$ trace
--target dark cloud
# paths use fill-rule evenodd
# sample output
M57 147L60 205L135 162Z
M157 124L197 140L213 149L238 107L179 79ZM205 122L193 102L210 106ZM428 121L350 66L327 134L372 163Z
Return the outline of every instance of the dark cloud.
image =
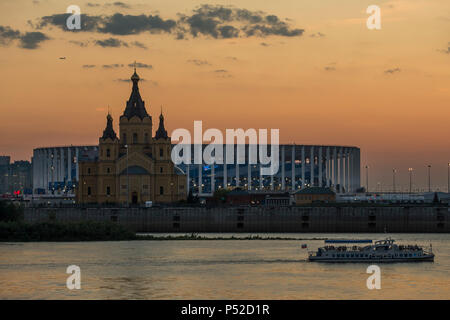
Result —
M383 72L386 74L391 74L396 73L401 71L401 69L397 67L397 68L388 69Z
M144 43L137 41L133 41L135 42L130 43L136 47L138 47L144 49L148 49L146 45Z
M324 70L327 71L334 71L337 69L335 67L331 66L328 66L324 67Z
M222 78L231 78L232 76L233 75L229 74L228 70L222 69L217 69L219 70L214 70L213 73L215 73L216 76Z
M20 37L20 44L19 46L26 49L35 49L39 47L40 42L50 39L44 33L40 32L26 32L25 34Z
M17 40L19 41L19 47L26 49L34 49L38 48L40 43L46 40L51 39L42 32L27 32L23 33L18 30L13 29L8 26L0 26L0 45L9 45L12 41Z
M11 29L9 26L0 26L0 44L2 45L6 45L10 44L11 41L15 40L20 39L21 34L20 31Z
M97 3L87 3L86 5L89 7L98 7L101 5Z
M293 28L287 20L282 20L278 16L262 12L217 5L202 5L189 14L178 14L177 20L163 18L158 15L126 15L119 13L111 15L93 15L81 14L81 29L68 30L66 24L69 13L51 15L42 17L33 24L36 29L54 26L66 31L79 32L92 32L116 35L133 35L145 32L173 34L178 39L186 39L187 34L195 37L204 36L216 39L228 39L242 37L260 37L273 36L294 37L303 35L304 29ZM122 2L114 2L115 7L129 6ZM91 6L97 5L91 2Z
M66 20L71 14L65 13L63 14L56 14L49 16L45 16L39 19L35 25L38 29L49 26L55 26L65 31L78 32L90 32L107 33L117 35L125 35L138 34L147 31L152 33L169 32L175 27L176 23L174 20L165 20L156 15L124 15L120 13L116 13L110 16L100 16L81 14L80 18L81 22L81 29L68 30L66 24Z
M291 37L303 35L304 30L292 28L287 22L280 20L276 15L268 15L259 11L252 11L231 7L226 7L218 5L202 5L194 10L192 16L180 15L179 23L188 25L190 33L195 37L200 35L209 36L215 38L229 38L258 36L263 37L273 35Z
M259 44L262 46L266 46L264 47L270 46L268 43L263 42Z
M97 65L92 65L86 64L81 67L83 68L87 68L88 69L97 67L95 66Z
M81 47L86 47L89 43L89 41L80 41L70 40L69 43L71 43Z
M325 37L325 34L324 34L320 32L316 32L318 33L314 33L309 36L315 38L320 38Z
M122 8L127 9L131 8L131 6L125 3L121 2L115 2L111 4L107 4L110 5L111 5Z
M191 59L186 61L189 63L191 63L197 66L200 66L211 65L208 61L204 60L195 59Z
M136 62L136 66L138 68L152 69L154 67L151 65L139 62ZM135 65L134 63L130 63L132 64L128 64L128 67L134 67Z
M106 64L101 67L109 69L124 67L124 64Z
M125 42L115 38L107 38L109 39L99 40L95 40L95 44L102 47L120 47L125 46L123 47L128 47L128 44Z
M438 50L441 52L445 54L450 54L450 41L447 46L447 49L442 50Z

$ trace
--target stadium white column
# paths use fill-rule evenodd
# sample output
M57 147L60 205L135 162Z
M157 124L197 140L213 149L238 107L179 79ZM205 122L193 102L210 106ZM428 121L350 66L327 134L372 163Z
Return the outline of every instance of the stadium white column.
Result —
M224 156L223 167L223 178L224 188L226 189L228 187L227 182L227 170L226 153L226 144L223 151Z
M76 147L76 174L76 180L78 184L79 181L79 149L80 148Z
M211 164L211 194L214 194L215 188L215 160L213 164Z
M344 178L343 172L344 164L343 166L344 161L343 156L343 149L341 146L339 153L339 192L342 192L343 186L343 176Z
M324 186L322 184L322 152L322 147L323 146L319 147L318 164L319 168L318 177L319 181L318 182L318 186L320 187Z
M349 194L351 191L351 169L350 171L351 165L351 160L350 149L347 149L346 152L347 159L346 174L346 189Z
M330 187L331 171L331 166L330 153L330 149L328 146L326 149L326 182L327 180L326 186L329 187Z
M292 191L295 191L295 178L296 180L295 171L295 143L291 148L291 187Z
M261 168L261 164L259 164L259 184L260 190L263 190L264 185L263 184L263 177Z
M49 157L49 153L48 149L45 149L43 150L44 154L43 160L44 172L44 185L45 193L47 193L49 189L48 184L49 186L49 164L50 166Z
M71 147L69 147L68 150L68 155L67 164L68 162L67 169L68 173L67 174L68 178L67 181L70 182L72 181L71 167L72 163L72 158Z
M344 162L343 167L344 165L343 174L343 191L344 189L347 194L348 192L348 185L347 187L348 181L348 162L347 149L345 148L343 152L343 156Z
M281 190L285 190L285 145L282 145L281 148L281 170L282 168L281 173Z
M273 173L270 177L270 190L274 190L274 175Z
M251 169L250 158L248 158L247 169L248 170L247 175L247 189L250 190L251 190L252 186L252 180Z
M202 164L199 164L198 167L199 174L198 175L198 194L200 195L202 192Z
M334 161L333 168L333 185L336 192L339 190L337 190L338 172L338 166L337 151L337 147L334 147L333 154Z
M65 153L64 155L65 148L61 148L60 150L61 156L60 162L61 179L62 177L61 181L64 181L65 179L65 167L66 169L65 162Z
M53 151L53 174L52 172L53 179L53 183L58 182L59 180L59 170L58 153L58 149L54 148Z
M305 168L306 164L305 157L305 146L302 146L301 155L301 161L302 169L301 167L302 183L301 188L304 188L305 184Z
M186 174L187 184L186 182L187 190L187 194L189 194L190 188L190 165L188 162L186 165Z
M310 146L310 186L314 186L314 146Z

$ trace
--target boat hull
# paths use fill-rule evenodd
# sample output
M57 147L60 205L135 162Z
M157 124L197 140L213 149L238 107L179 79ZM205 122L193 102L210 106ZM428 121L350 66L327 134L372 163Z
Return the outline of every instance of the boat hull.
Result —
M420 257L402 258L376 258L378 257L370 258L337 258L321 257L311 256L307 259L312 262L316 262L339 263L385 263L414 262L434 262L434 255L425 255Z

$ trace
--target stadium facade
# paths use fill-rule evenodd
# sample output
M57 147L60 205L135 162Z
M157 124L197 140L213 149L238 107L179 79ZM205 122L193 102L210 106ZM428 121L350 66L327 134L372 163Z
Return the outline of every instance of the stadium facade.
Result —
M79 173L78 162L85 160L95 160L98 156L98 146L69 146L47 147L34 149L32 161L33 171L33 194L74 194L79 178Z
M331 187L339 193L356 192L360 187L360 148L347 146L305 145L279 145L279 168L276 174L269 176L261 176L260 164L249 164L248 155L248 145L245 146L245 159L242 164L179 164L178 166L187 176L188 191L191 190L193 194L209 195L218 189L226 187L231 188L239 187L250 190L265 190L294 191L309 186L326 186ZM98 146L65 146L61 147L50 147L33 149L33 190L35 194L73 194L78 182L79 174L78 161L96 161L98 157ZM194 163L194 146L192 146L192 163ZM238 153L235 145L235 155ZM270 144L266 147L271 150ZM207 146L203 144L203 149ZM224 146L224 156L226 151Z

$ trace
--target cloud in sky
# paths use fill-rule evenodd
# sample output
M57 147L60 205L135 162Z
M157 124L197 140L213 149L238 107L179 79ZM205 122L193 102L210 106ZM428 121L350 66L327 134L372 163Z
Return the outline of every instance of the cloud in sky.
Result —
M124 64L106 64L101 67L109 69L124 67Z
M292 27L291 22L286 19L282 20L278 16L260 11L252 11L231 6L211 5L204 4L192 10L191 14L179 14L176 20L162 18L159 14L149 15L142 14L138 15L132 15L117 13L110 15L97 15L81 14L81 29L68 30L66 24L67 18L72 14L63 13L44 16L34 21L29 23L36 31L22 33L21 31L12 29L8 26L0 26L0 45L6 45L13 41L18 40L18 46L27 49L35 49L39 47L40 43L51 38L39 30L46 28L56 27L67 32L87 32L101 34L109 34L115 36L137 35L146 32L153 34L170 34L176 39L186 39L190 37L196 38L201 36L207 39L224 39L252 37L264 37L271 36L294 37L302 36L305 30ZM144 49L148 49L143 42L135 41L130 43L114 37L92 41L95 45L105 48L113 48L134 46ZM108 6L120 8L130 8L128 4L120 1L116 1ZM71 40L70 42L84 48L90 41L77 41ZM87 3L87 7L97 7L102 5L96 3Z
M189 14L178 14L178 19L164 19L159 14L151 15L130 15L119 13L108 15L95 15L81 14L81 30L68 30L66 24L69 13L55 14L41 17L31 24L37 29L54 26L68 32L89 32L116 35L136 35L145 32L163 34L171 34L177 39L186 39L189 35L195 38L201 36L214 39L226 39L242 37L261 37L272 36L297 37L303 34L304 30L292 27L289 21L281 19L277 16L259 11L252 11L229 6L209 5L204 4L196 8ZM121 2L116 2L116 6L121 7ZM90 3L90 7L96 4Z
M191 59L186 61L189 63L191 63L197 66L201 66L212 65L206 60L195 59Z
M310 37L317 38L321 38L325 37L325 34L321 33L322 32L318 32L316 33L310 34Z
M19 40L19 47L26 49L37 49L40 43L46 40L51 39L48 36L41 32L27 32L23 33L18 30L14 30L8 26L0 26L0 45L8 45L15 40Z
M401 69L397 67L398 68L393 68L385 70L384 73L387 74L392 74L397 73L401 71Z
M448 42L447 48L442 50L438 50L441 52L446 54L450 54L450 42Z
M154 67L151 65L145 63L137 62L136 63L136 67L138 68L142 68L151 69ZM130 63L129 65L128 63L128 67L134 67L134 63Z
M128 44L125 42L116 38L107 38L109 39L99 40L95 40L95 44L102 47L120 47L125 46L123 47L128 47Z

